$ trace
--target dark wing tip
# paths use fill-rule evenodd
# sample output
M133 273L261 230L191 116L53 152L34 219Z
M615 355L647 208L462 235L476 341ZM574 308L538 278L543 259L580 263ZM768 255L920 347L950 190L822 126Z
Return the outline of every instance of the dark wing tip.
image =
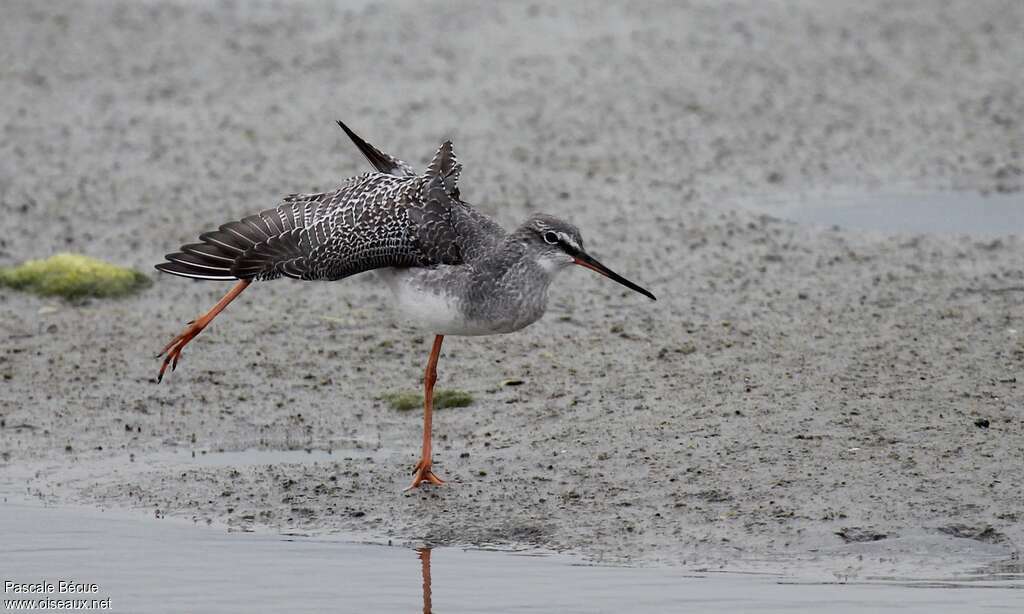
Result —
M234 280L239 278L234 275L226 272L221 272L208 270L173 261L169 261L155 265L156 269L164 273L168 273L173 275L195 279L212 280Z
M352 140L357 141L362 141L362 139L357 135L341 120L336 120L336 122L339 126Z
M379 172L399 177L414 176L415 172L408 164L397 158L381 151L363 139L353 131L341 120L335 121L343 130L373 167Z

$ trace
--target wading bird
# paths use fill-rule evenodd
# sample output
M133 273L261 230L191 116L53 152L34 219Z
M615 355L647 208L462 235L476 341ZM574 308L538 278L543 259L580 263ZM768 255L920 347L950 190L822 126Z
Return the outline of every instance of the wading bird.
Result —
M443 143L424 172L417 174L410 165L375 148L339 121L339 125L376 170L351 178L333 192L288 195L280 205L201 234L198 243L186 244L155 267L165 273L197 279L235 281L234 286L208 311L196 319L162 349L159 382L169 365L174 371L185 346L254 281L266 281L284 276L297 279L333 281L376 268L393 292L397 308L421 329L435 335L424 377L424 423L422 453L409 490L423 483L444 483L431 469L432 395L440 349L445 335L485 335L514 332L538 320L545 313L548 289L556 273L573 263L588 268L654 300L653 294L609 269L585 251L580 233L574 225L549 215L535 214L510 234L462 200L457 185L461 169L449 140Z

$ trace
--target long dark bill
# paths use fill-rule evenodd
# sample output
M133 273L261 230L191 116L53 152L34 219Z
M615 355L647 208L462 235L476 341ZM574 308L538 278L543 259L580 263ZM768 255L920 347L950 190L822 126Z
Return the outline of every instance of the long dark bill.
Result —
M586 253L581 251L575 254L575 263L592 270L628 288L644 295L653 300L657 300L655 296L647 290L619 275Z

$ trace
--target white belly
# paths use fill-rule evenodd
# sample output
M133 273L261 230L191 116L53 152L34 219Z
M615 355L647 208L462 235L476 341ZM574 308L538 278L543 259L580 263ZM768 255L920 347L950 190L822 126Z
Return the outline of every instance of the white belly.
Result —
M530 322L519 323L483 321L468 318L462 308L456 288L452 288L444 282L458 276L447 276L443 266L435 269L383 269L378 272L392 290L398 312L407 323L418 329L437 335L479 336L512 332L524 326Z

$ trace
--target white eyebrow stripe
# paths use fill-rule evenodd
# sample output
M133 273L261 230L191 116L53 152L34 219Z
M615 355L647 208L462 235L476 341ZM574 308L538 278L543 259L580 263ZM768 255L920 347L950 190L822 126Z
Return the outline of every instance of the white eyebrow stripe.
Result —
M580 250L581 248L579 244L569 235L563 232L558 232L559 239L565 242L571 246L575 249Z

